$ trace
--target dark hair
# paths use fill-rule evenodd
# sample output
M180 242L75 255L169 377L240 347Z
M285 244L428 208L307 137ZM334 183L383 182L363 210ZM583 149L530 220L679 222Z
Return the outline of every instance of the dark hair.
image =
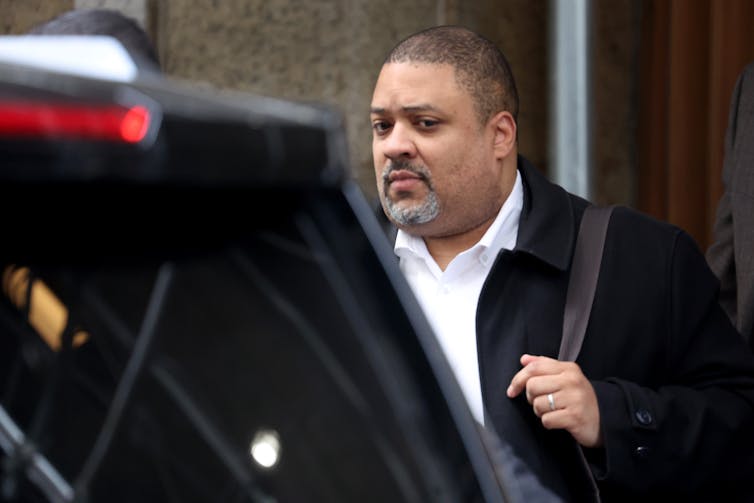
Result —
M511 113L516 120L518 112L518 95L513 75L508 62L497 46L485 38L465 28L456 26L440 26L427 29L414 34L397 44L386 58L385 63L414 62L437 64L448 64L454 67L457 83L470 93L474 101L476 110L481 122L484 122L497 112L505 110Z
M41 35L108 35L113 37L121 43L135 61L136 65L141 69L160 70L160 64L151 41L145 31L132 19L117 11L105 9L76 9L64 13L31 29L28 34Z

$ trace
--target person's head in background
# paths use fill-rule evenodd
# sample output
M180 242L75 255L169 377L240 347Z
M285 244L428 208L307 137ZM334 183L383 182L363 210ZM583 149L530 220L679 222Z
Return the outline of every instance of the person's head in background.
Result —
M134 61L140 71L160 71L161 67L153 45L148 35L136 21L115 10L101 9L76 9L64 13L48 21L35 26L28 33L32 35L104 35L113 37L121 43Z

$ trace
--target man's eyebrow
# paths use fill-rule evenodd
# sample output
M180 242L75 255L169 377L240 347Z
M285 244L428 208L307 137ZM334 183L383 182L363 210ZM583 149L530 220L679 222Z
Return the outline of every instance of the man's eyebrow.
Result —
M431 111L436 112L440 112L441 110L434 106L429 104L419 104L417 105L412 105L403 107L402 106L400 110L405 113L415 113ZM380 107L370 107L370 113L379 115L386 113L387 109Z

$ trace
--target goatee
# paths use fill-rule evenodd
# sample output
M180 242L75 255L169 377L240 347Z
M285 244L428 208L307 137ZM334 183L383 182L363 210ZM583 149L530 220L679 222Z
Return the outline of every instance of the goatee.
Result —
M437 217L440 210L438 198L432 184L430 172L424 166L412 164L405 160L392 161L382 172L383 190L381 197L389 217L399 226L410 226L428 223ZM404 207L392 200L389 194L390 182L390 174L395 171L408 171L418 176L427 186L428 192L424 200L412 206Z

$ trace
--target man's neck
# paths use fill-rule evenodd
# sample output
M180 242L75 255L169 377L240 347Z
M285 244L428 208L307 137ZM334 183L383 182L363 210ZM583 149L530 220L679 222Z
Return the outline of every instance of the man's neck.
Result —
M460 253L471 248L480 241L495 219L497 215L496 213L476 227L459 234L440 237L424 237L423 239L429 253L442 271L445 271L449 263Z

